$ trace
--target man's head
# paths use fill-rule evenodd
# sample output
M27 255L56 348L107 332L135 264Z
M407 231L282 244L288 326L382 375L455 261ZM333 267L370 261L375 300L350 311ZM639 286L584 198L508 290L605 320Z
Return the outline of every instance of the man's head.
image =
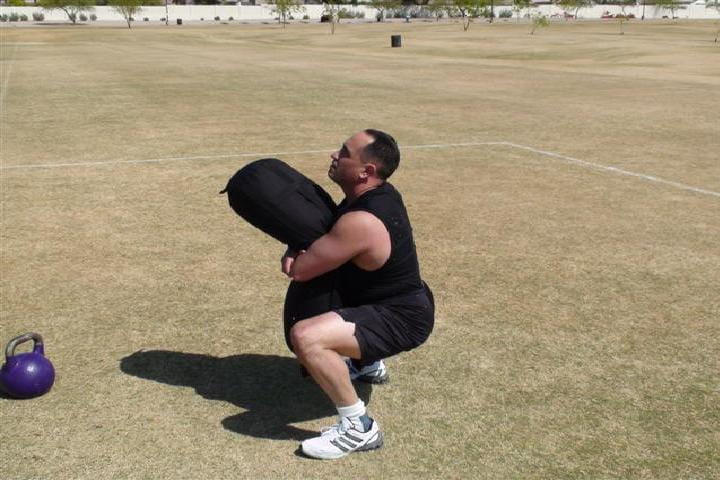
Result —
M395 171L399 164L400 154L398 147L393 137L379 130L368 129L357 133L344 142L341 148L331 155L332 163L328 173L331 179L341 185L349 186L371 182L383 182Z
M400 159L400 152L397 144L394 138L390 135L379 130L371 129L367 129L363 132L372 139L371 143L367 144L362 153L363 160L367 163L372 162L377 162L378 166L378 177L384 180L388 178L392 175L399 165Z

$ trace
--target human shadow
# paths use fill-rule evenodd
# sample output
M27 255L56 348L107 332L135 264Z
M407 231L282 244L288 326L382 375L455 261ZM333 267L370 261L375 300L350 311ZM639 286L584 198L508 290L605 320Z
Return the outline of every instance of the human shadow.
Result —
M310 377L302 377L298 362L294 358L272 355L242 354L225 357L214 357L209 355L157 350L136 352L122 359L120 363L121 370L126 374L170 385L191 387L204 398L229 402L247 411L226 418L221 421L224 428L242 434L262 438L303 440L317 435L317 432L301 429L291 424L336 415L336 410L324 393ZM356 386L357 393L366 404L370 401L373 386L359 382Z

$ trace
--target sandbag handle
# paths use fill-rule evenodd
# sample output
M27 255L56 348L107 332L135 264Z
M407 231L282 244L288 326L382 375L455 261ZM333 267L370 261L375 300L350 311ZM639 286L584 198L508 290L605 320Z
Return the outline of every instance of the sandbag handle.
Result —
M40 334L31 332L19 336L11 340L8 344L6 348L6 359L9 361L14 354L16 347L20 344L32 340L34 341L33 353L44 355L44 348L42 336Z

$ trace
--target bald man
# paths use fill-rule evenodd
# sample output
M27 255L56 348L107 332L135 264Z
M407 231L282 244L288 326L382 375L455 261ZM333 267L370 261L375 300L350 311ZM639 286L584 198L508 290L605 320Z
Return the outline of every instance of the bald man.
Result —
M345 198L340 204L338 218L330 231L315 241L306 251L296 252L288 249L281 261L283 272L295 281L307 281L332 270L339 269L343 308L300 321L291 329L290 336L294 351L301 363L336 406L340 418L337 424L324 430L320 436L302 441L302 453L314 458L327 459L341 458L352 452L380 448L383 443L383 435L377 422L369 416L351 381L351 366L346 357L383 373L382 359L414 348L425 342L432 330L434 322L434 303L431 291L422 280L410 223L401 196L387 180L399 165L400 151L393 137L379 130L368 129L357 133L345 141L339 150L332 154L328 175L343 191Z

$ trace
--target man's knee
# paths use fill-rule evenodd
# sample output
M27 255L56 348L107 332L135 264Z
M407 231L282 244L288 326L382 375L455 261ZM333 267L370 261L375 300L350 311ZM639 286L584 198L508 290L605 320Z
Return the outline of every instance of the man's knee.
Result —
M341 355L359 359L359 346L354 335L355 325L344 321L340 316L333 312L329 312L318 316L303 320L295 324L290 331L290 338L295 354L301 359L315 352L326 349L332 350Z
M316 335L313 334L314 329L310 322L303 320L294 325L290 331L290 338L295 354L299 357L306 355L312 348L316 341Z

